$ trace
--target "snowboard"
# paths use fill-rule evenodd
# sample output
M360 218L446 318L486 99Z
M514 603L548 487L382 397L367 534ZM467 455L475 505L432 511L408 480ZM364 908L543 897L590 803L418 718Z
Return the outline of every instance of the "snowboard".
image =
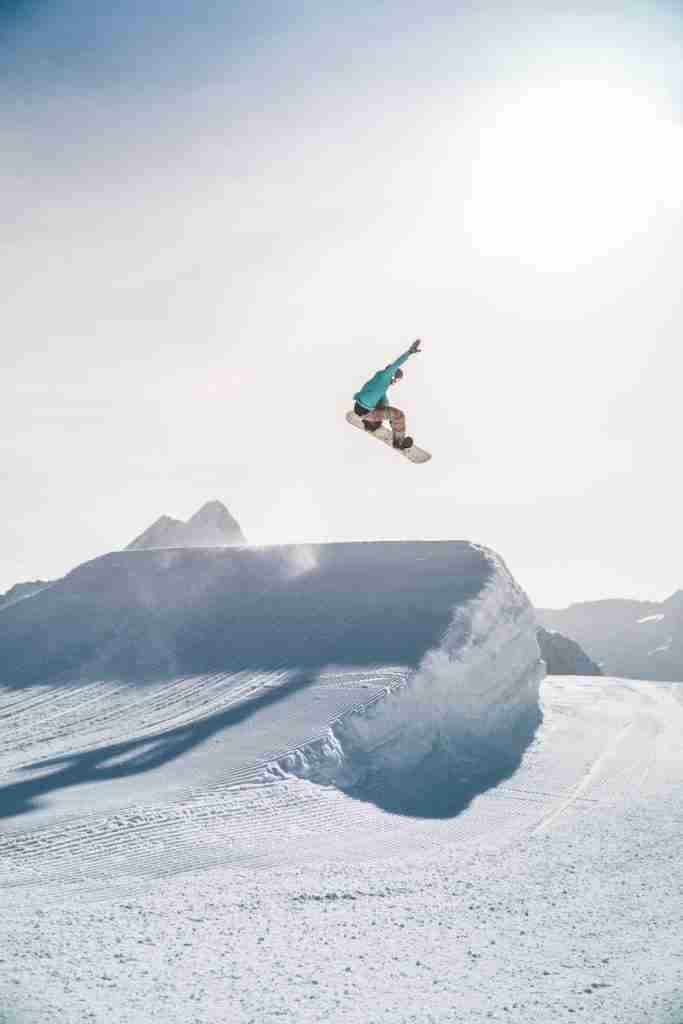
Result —
M346 415L347 422L359 429L369 437L382 442L394 451L410 461L417 464L428 462L431 458L431 454L425 451L414 444L409 449L395 449L393 446L393 436L392 431L382 425L376 431L366 431L362 419L351 410Z

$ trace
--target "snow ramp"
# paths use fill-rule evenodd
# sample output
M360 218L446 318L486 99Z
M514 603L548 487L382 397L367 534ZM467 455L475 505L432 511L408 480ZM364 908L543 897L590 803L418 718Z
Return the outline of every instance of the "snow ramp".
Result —
M99 780L121 785L129 776L162 769L172 779L174 770L207 778L212 772L189 753L211 741L223 784L295 776L340 789L394 811L427 816L455 814L479 791L515 769L540 720L538 690L543 673L530 603L497 554L477 544L444 541L324 544L232 549L174 549L119 552L86 563L46 590L0 612L0 684L6 695L5 714L25 723L22 752L39 776L5 790L5 807L22 813L44 803L46 793ZM50 745L37 741L48 718ZM67 743L70 758L59 760Z

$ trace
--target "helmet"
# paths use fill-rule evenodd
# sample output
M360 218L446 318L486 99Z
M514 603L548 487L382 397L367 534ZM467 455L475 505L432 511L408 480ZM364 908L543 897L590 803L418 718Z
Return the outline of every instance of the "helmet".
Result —
M394 372L393 378L391 379L395 380L399 380L403 378L403 371L399 368L397 368Z

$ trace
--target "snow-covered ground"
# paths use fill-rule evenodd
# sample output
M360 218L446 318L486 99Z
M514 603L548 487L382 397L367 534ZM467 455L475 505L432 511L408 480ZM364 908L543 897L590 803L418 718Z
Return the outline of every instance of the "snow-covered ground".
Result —
M222 579L215 592L190 595L235 616L221 573L252 581L244 652L258 656L257 625L314 657L303 671L294 663L135 679L89 673L37 681L41 636L76 615L85 575L89 594L122 566L129 591L154 610L171 577L158 575L161 557L94 563L72 581L3 611L7 646L35 637L22 662L22 681L0 689L0 1020L2 1024L192 1022L425 1022L486 1021L681 1024L683 1020L683 902L679 866L683 847L683 684L645 683L598 677L554 677L541 684L534 623L526 598L493 553L464 544L330 549L305 560L302 553L201 555L163 556L171 567L181 564L185 589L210 566ZM141 631L111 584L97 608L109 658L122 665L114 640L154 636L164 657L184 649L162 616ZM383 564L382 581L370 598L355 580L373 558ZM360 637L353 664L331 664L338 635ZM174 597L173 620L188 651L198 648ZM382 624L407 603L411 612L396 638ZM372 617L373 633L348 632L357 609ZM276 598L281 563L296 583ZM282 617L294 594L306 615ZM402 658L392 665L387 654L402 644ZM256 594L257 575L266 571L268 585Z
M543 724L517 772L450 819L417 819L396 814L300 778L236 788L217 822L220 787L205 789L197 805L164 817L162 800L154 811L121 822L102 813L82 818L74 804L73 823L21 832L20 824L5 838L5 847L22 855L3 875L0 1019L15 1024L92 1021L125 1022L416 1021L552 1021L678 1024L683 1020L683 907L680 866L683 849L683 686L558 676L542 684ZM229 852L222 863L210 864L218 828ZM155 853L137 858L144 833L155 842Z

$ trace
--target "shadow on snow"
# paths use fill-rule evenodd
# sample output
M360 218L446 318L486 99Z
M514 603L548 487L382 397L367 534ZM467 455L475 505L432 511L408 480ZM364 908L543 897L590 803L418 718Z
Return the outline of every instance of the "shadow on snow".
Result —
M219 732L238 726L260 710L276 704L309 685L311 677L302 671L277 688L247 699L238 705L189 724L131 740L57 758L44 760L28 766L26 770L56 769L45 776L0 787L0 818L24 814L36 808L36 801L47 794L72 786L96 782L103 782L132 776L160 767L207 740Z

